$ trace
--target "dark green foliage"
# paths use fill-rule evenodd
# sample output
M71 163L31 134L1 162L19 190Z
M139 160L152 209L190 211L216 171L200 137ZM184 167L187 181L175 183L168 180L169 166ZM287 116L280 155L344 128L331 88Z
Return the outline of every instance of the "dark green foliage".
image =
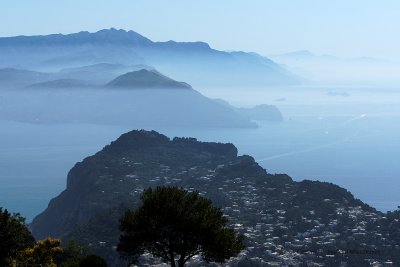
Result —
M100 257L95 255L88 255L80 261L79 267L107 267L107 265L103 258Z
M238 254L243 248L243 237L236 234L234 230L227 227L227 220L220 209L213 207L211 201L201 196L196 192L190 192L174 187L158 187L154 190L150 188L144 191L141 198L143 203L141 207L134 211L128 210L120 221L120 228L123 233L120 238L118 250L122 255L131 256L134 260L144 252L148 252L160 258L174 266L177 258L178 266L182 266L195 255L199 254L207 261L223 262L227 259Z
M73 241L69 241L67 247L64 248L61 256L58 263L58 266L63 267L74 267L79 266L80 262L86 257L89 255L89 249L87 246L76 243L78 242Z
M81 244L91 244L90 248L90 252L96 255L101 255L110 265L120 258L119 256L113 247L118 243L120 232L118 228L119 226L119 219L125 212L129 208L126 206L120 206L98 214L91 219L88 224L83 225L78 228L64 238L75 240ZM101 235L101 241L98 239L99 235Z
M6 266L10 263L11 259L16 258L18 252L25 248L33 246L35 241L25 223L25 219L18 214L19 213L13 214L9 213L6 209L0 208L0 266Z

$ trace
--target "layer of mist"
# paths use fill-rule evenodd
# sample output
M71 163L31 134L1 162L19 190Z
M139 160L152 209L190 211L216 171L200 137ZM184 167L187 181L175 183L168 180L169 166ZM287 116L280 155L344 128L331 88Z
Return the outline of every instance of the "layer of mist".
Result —
M400 71L400 62L393 60L385 60L367 57L355 58L341 58L329 55L316 55L308 51L297 51L290 53L270 56L274 61L287 67L292 72L307 79L309 83L320 84L322 83L327 84L361 86L395 86L400 84L400 78L398 74Z
M194 90L166 89L141 89L131 90L95 88L89 89L76 88L71 90L59 89L36 89L16 91L0 90L0 119L21 122L47 124L82 123L112 125L128 125L134 128L165 126L196 127L256 127L255 123L229 106L223 105L202 95Z

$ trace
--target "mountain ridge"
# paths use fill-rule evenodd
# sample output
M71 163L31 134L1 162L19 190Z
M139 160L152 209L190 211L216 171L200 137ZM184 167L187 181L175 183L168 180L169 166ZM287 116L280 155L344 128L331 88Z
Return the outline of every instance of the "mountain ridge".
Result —
M15 46L16 45L26 46L27 45L37 45L41 46L46 45L56 45L63 44L74 45L89 44L96 41L101 41L106 44L115 43L120 44L126 42L132 42L131 45L140 45L153 43L151 40L133 31L117 30L113 28L108 29L104 29L93 33L86 31L81 31L76 33L64 34L35 35L27 36L23 35L19 36L4 37L0 37L0 46L11 45Z
M186 81L195 86L210 86L253 85L298 84L302 79L291 73L287 69L271 60L253 53L220 51L212 48L207 43L198 41L194 42L177 42L172 40L164 42L155 42L133 31L110 29L98 31L94 33L86 32L67 34L61 34L30 36L0 37L0 67L19 66L26 69L45 70L57 70L101 63L120 64L126 65L139 64L149 65L172 77Z

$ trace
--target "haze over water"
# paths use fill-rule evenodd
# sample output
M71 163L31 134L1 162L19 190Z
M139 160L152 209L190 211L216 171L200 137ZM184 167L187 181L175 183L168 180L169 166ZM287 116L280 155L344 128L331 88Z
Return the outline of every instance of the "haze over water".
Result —
M163 128L155 129L170 137L179 136L195 137L203 141L231 142L237 146L240 154L249 154L271 173L287 173L296 180L311 179L331 182L346 188L358 198L381 211L394 210L400 203L400 166L398 156L400 149L400 90L380 88L319 87L309 88L293 87L291 88L271 88L263 91L252 89L233 91L228 89L212 88L202 91L206 96L223 98L238 106L250 106L263 103L275 104L280 108L285 118L282 123L258 122L261 127L254 129L217 128ZM47 206L49 200L65 189L67 172L75 163L96 152L126 131L136 129L135 126L118 126L83 124L34 124L6 121L1 121L0 144L0 181L3 186L0 189L0 200L2 205L13 211L21 212L30 220Z

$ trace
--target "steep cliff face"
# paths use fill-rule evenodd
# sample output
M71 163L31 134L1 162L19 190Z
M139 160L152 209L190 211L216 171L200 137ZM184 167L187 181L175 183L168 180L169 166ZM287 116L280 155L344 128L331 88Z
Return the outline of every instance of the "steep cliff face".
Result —
M198 142L192 138L176 138L172 140L156 132L140 131L133 131L125 134L96 154L76 164L70 171L67 178L67 188L57 197L51 200L47 209L33 220L31 227L35 237L42 238L48 236L62 236L70 232L78 225L84 224L93 216L104 211L121 204L131 204L138 200L131 192L144 189L143 185L137 180L140 179L147 183L153 179L158 179L152 184L159 185L175 177L182 176L186 169L195 168L208 168L214 170L218 165L237 159L237 149L231 144L225 144ZM160 176L160 174L172 173L172 177Z

